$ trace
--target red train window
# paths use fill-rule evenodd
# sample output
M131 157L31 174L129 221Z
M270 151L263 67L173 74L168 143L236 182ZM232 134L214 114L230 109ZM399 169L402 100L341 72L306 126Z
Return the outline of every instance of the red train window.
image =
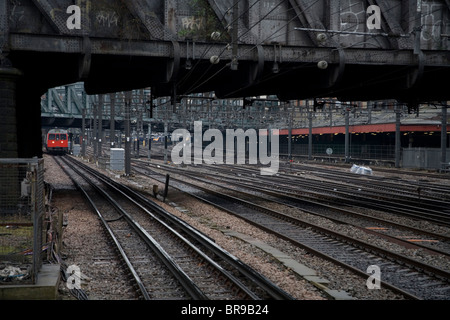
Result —
M67 140L67 135L65 134L61 134L60 137L61 140Z
M54 134L49 134L48 140L55 140L56 135Z

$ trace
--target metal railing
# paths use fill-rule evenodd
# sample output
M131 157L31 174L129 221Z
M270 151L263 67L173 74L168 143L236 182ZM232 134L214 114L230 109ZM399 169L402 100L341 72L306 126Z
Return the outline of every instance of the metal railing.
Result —
M351 159L378 160L395 160L395 145L380 145L358 144L352 144L349 148L349 155ZM312 144L312 157L328 157L332 158L337 157L345 157L345 144ZM309 153L308 148L308 144L292 144L292 156L308 156ZM288 149L287 145L280 145L280 154L288 154ZM332 149L332 154L328 155L327 151L328 147Z
M445 171L448 163L442 163L441 158L442 150L438 148L403 148L403 167L407 168L428 169L442 170ZM446 159L450 159L450 150L446 150Z

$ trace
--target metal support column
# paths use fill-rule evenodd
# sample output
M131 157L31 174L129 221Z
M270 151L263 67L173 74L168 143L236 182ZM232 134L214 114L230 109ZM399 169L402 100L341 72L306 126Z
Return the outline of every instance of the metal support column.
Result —
M97 141L98 137L98 129L97 131L98 125L97 117L98 113L97 111L98 107L98 103L94 103L92 113L93 111L93 134L92 132L93 138L93 146L94 158L96 161L97 157L97 151L98 145Z
M395 110L396 116L396 123L395 142L395 167L398 168L400 167L401 143L400 126L401 125L400 121L401 117L401 110L399 110L398 105Z
M85 157L86 149L86 136L85 138L86 132L86 109L87 108L83 107L82 112L82 124L81 143L81 156L84 157Z
M288 159L290 163L292 159L292 133L293 109L294 107L292 102L289 103L290 107L289 114L288 113L289 118L288 122L289 120L288 127L289 125L288 132Z
M110 96L110 146L111 148L115 148L116 144L115 133L115 107L116 95L115 93L111 93Z
M349 124L349 113L350 109L347 107L346 106L345 113L345 163L348 163L350 159L349 151L350 149L350 143Z
M442 115L441 136L441 169L445 171L447 164L446 154L447 136L447 105L443 105L442 108Z
M131 172L131 146L130 127L130 123L131 101L131 91L130 93L129 91L125 93L125 176L129 176Z
M168 120L166 119L164 123L164 163L167 164L168 162L168 127Z
M151 159L151 148L152 142L151 133L152 135L151 130L151 122L149 122L148 129L148 158L149 162Z
M102 157L102 150L103 124L103 113L104 99L104 95L99 95L99 102L97 111L98 113L98 141L98 156L99 158Z
M414 34L415 38L414 43L414 54L419 54L421 50L421 44L420 42L421 38L422 24L421 26L422 16L422 0L417 0L416 7L416 16L415 21L416 25L414 29Z
M311 160L312 160L312 145L313 141L312 124L312 112L308 110L309 131L308 140L308 159Z
M239 6L239 0L234 0L233 2L232 15L232 26L231 24L232 30L231 34L232 36L232 59L230 67L231 70L238 70L238 34Z
M70 114L72 113L71 106L72 105L71 98L72 98L71 95L70 88L67 84L65 87L65 106L68 113Z

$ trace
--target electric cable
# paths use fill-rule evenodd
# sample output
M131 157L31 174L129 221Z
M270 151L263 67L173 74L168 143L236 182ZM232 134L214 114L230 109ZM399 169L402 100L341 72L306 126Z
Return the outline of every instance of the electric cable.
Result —
M202 86L202 85L216 76L226 68L222 68L214 74L205 81L204 80L201 84L194 87L198 82L200 80L198 80L187 90L188 94L193 92L198 88ZM269 16L274 10L278 8L278 6L282 3L281 1L275 6L267 13L255 23L252 26L252 27L247 30L244 34L245 35L248 32L258 24L262 22L263 21L265 17ZM255 48L259 45L265 42L267 40L263 39L260 43L253 46L248 50L252 50ZM221 55L225 52L226 48L226 46L221 52L218 57L220 58ZM309 8L313 5L320 1L316 0L315 2L308 7ZM299 16L295 14L295 17L291 19L291 21ZM241 35L240 35L239 39L240 38L244 35ZM211 68L211 66L207 69ZM301 11L304 12L305 10ZM236 42L237 44L237 39Z
M221 69L204 81L199 85L195 86L198 82L200 79L192 86L191 87L188 92L193 92L202 85L217 75L225 69L226 68L221 68ZM263 19L262 17L261 19L245 32L246 33L250 31L256 24L260 23ZM278 30L264 40L262 41L265 41L273 36L280 31ZM368 36L370 37L369 41L372 38L379 36L377 33L373 33L375 34ZM395 5L387 10L390 11L399 6L399 4ZM416 21L419 18L415 17L412 19L410 19L410 22ZM377 54L381 54L383 53L379 53L373 52L369 55L373 56ZM389 81L394 79L396 78L391 78L389 79L385 79L381 81ZM359 42L361 43L369 43L367 39L364 41ZM293 19L289 20L292 21L298 17L298 15L296 15ZM303 65L307 66L311 64L307 62ZM354 3L349 6L349 8L356 4L358 3ZM336 35L337 34L333 34L329 37L335 37ZM356 43L352 45L351 44L352 47L360 43ZM348 28L351 28L355 26L349 25ZM286 35L288 32L292 32L292 30L285 33ZM309 8L313 5L316 3L313 3ZM256 47L257 46L253 46L252 49ZM220 53L223 54L224 50ZM305 10L301 12L305 12L307 10ZM269 13L264 16L266 17ZM348 47L344 47L346 48L350 47L349 45ZM398 48L397 50L393 50L395 51L399 50ZM274 7L272 11L275 9ZM290 62L287 63L290 64ZM291 10L293 9L288 9Z

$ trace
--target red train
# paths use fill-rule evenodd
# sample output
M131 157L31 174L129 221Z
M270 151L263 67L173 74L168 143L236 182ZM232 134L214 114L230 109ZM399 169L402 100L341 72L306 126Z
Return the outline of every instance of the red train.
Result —
M47 152L57 154L63 154L67 153L69 149L68 140L68 134L67 130L61 129L51 129L47 134L46 144L46 148Z

